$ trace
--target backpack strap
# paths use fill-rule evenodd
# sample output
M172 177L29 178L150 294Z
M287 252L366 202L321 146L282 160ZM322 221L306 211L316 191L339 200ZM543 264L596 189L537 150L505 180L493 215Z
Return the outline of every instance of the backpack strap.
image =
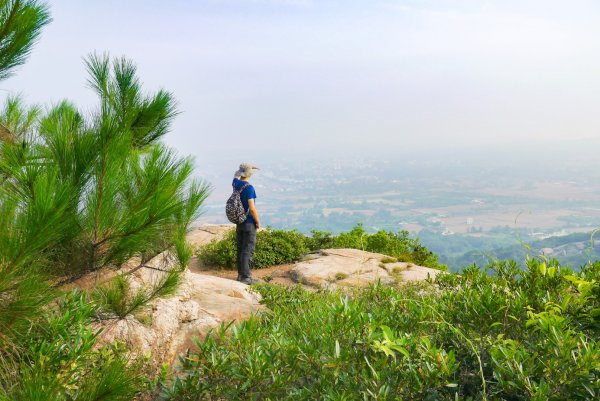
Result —
M251 184L247 183L241 187L240 190L235 190L235 186L234 188L234 191L237 191L241 196L241 193Z

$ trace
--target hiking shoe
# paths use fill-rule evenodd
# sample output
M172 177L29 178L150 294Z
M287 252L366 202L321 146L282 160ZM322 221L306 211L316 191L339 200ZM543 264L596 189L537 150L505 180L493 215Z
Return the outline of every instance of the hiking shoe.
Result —
M241 280L239 281L245 284L250 285L255 284L259 282L260 281L251 277L249 277Z

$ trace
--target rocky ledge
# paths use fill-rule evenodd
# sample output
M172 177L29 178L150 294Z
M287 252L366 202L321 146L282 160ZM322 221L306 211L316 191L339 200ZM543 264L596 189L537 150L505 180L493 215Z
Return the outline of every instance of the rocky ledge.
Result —
M101 342L124 341L135 356L148 355L152 366L159 367L164 363L171 364L175 362L179 354L194 346L194 339L205 335L210 330L221 324L245 319L261 310L260 297L249 287L234 280L235 272L223 271L204 266L193 258L188 269L183 273L182 283L174 296L155 300L145 312L135 317L130 315L120 320L106 320L97 325L102 329ZM388 285L417 280L424 280L439 274L438 270L397 261L384 255L353 249L328 249L307 255L305 259L292 265L277 267L277 278L267 269L256 271L254 275L267 281L267 273L272 275L269 279L284 285L300 284L308 288L326 288L363 287L378 281ZM119 271L112 271L82 278L72 285L88 289L113 277L120 272L129 272L132 287L150 287L159 280L165 271L175 266L175 258L166 251L139 268L132 268L140 262L133 261ZM233 227L229 225L202 225L194 229L188 236L188 241L196 248L221 237Z
M403 282L424 280L429 277L433 278L442 271L404 262L399 262L393 258L380 254L354 249L326 249L313 254L309 254L303 261L296 263L290 271L290 275L294 281L307 285L322 288L357 287L364 287L377 281L389 285Z

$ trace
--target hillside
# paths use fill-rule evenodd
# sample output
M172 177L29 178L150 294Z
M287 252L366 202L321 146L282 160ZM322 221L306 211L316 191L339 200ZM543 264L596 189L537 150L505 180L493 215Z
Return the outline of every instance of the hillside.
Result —
M419 236L433 251L440 255L440 261L448 265L452 270L457 271L474 263L483 266L494 260L508 260L523 261L528 257L538 257L542 255L548 258L556 258L561 264L570 266L577 269L589 262L600 259L600 243L597 238L593 239L593 232L574 233L562 236L556 236L533 241L526 237L520 240L518 232L492 238L486 237L470 237L458 235L448 236L440 238L435 234L427 232L421 232Z
M524 270L509 262L497 262L486 271L473 267L461 273L436 274L419 281L390 280L388 274L398 263L367 251L343 250L325 250L293 265L291 269L266 269L268 274L283 273L268 279L274 282L292 270L303 286L262 284L255 287L268 311L233 327L223 326L211 336L196 342L197 350L181 360L182 373L165 392L165 398L174 401L189 401L198 399L251 400L375 399L380 400L417 399L449 401L459 399L488 400L596 400L600 395L600 345L598 339L600 308L600 263L588 266L576 273L553 262L528 261Z

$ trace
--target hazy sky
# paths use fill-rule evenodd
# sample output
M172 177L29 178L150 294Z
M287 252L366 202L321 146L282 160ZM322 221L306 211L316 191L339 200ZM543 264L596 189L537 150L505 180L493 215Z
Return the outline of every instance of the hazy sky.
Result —
M107 1L50 1L53 22L46 28L28 63L12 78L0 84L0 90L23 93L28 101L46 104L67 98L88 109L95 103L92 92L84 86L86 78L82 57L94 51L108 51L114 56L126 55L135 61L148 91L162 87L174 92L182 111L166 141L201 161L221 157L254 160L265 150L295 157L307 153L323 154L338 146L351 154L371 149L421 149L425 147L480 146L509 141L600 137L600 1L456 0L450 1L338 0L291 0Z

